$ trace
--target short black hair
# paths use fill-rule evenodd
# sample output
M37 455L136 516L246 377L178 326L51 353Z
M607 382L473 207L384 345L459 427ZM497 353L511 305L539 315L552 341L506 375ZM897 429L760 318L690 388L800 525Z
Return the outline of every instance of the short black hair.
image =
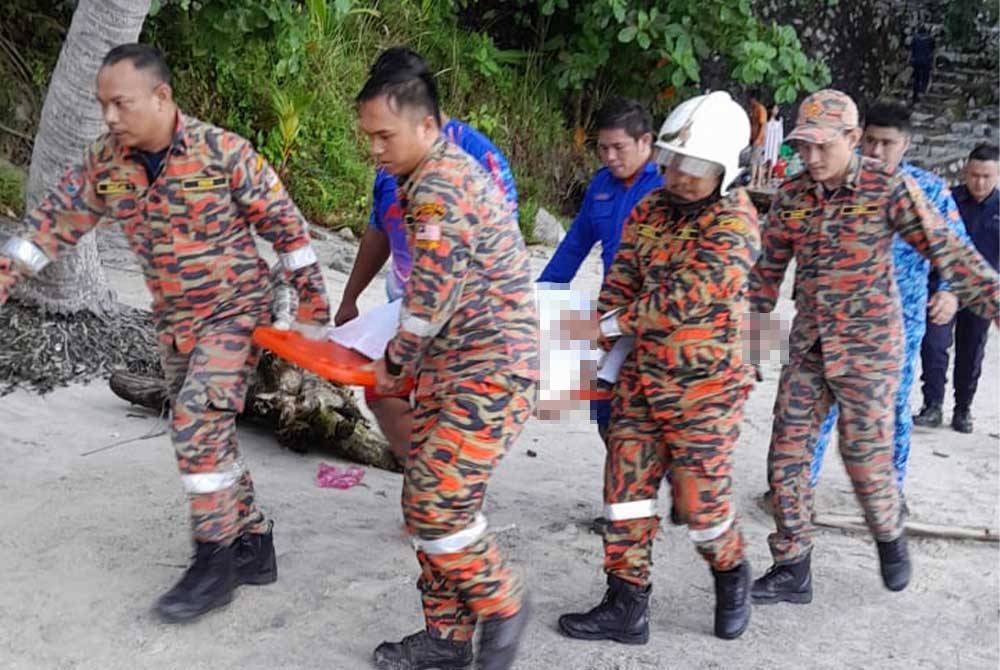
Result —
M138 70L144 70L150 72L157 81L157 85L162 83L170 85L171 81L171 71L161 51L152 45L136 43L118 45L111 49L105 56L101 64L102 68L114 65L123 61L128 61Z
M864 127L873 126L887 128L892 128L909 135L912 131L912 117L910 109L901 103L887 100L880 100L872 104L866 111L864 121Z
M972 150L969 156L969 161L988 161L995 162L1000 161L1000 149L997 145L989 143L981 143Z
M438 89L434 77L422 56L411 49L403 47L394 47L383 51L369 70L369 78L354 100L358 105L383 95L393 104L399 108L410 107L419 109L433 116L441 125L441 115Z
M607 101L597 113L596 124L598 131L605 130L622 129L633 139L638 140L642 135L653 132L653 121L651 115L644 105L633 99L616 96Z

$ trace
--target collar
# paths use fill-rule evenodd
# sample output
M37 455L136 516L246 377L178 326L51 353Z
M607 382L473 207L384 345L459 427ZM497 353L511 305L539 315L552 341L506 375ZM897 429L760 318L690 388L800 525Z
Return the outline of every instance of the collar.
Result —
M625 191L629 189L647 175L652 174L659 174L658 166L651 160L649 160L628 179L621 179L613 178L624 187Z
M401 179L397 179L397 183L402 183L401 189L403 193L409 196L419 179L425 166L430 159L438 157L445 151L449 142L442 133L435 140L426 154L409 174Z
M178 110L176 114L175 121L174 130L169 149L168 155L180 156L186 154L192 143L192 141L189 130L190 119ZM115 148L119 155L126 158L132 158L140 151L132 147L127 147L119 145Z
M865 159L855 152L852 156L843 182L830 193L831 197L843 190L854 191L857 187L859 178L863 169ZM822 199L826 199L827 197L825 186L809 177L810 180L813 181L815 194ZM804 173L808 176L808 170Z

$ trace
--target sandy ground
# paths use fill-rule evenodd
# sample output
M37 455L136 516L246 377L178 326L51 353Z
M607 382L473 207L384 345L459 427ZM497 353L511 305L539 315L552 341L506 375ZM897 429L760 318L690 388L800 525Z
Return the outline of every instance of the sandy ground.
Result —
M162 435L84 457L82 452L161 429L157 419L128 408L101 383L64 389L42 398L20 392L0 399L0 441L5 459L0 486L0 669L358 669L370 667L370 651L385 638L396 639L420 627L415 559L400 530L399 477L369 468L362 485L348 491L318 489L313 479L324 454L297 455L282 449L264 432L243 428L239 438L258 487L260 503L275 518L280 580L271 587L243 587L230 607L185 626L159 624L150 611L154 599L180 576L190 554L186 510L168 437ZM815 601L809 606L780 605L755 609L749 631L736 642L712 638L712 578L682 529L667 526L656 541L651 643L640 648L567 640L554 630L558 614L592 607L603 594L599 537L587 531L588 521L600 513L603 449L588 419L559 422L532 421L493 481L487 511L508 554L527 574L535 604L534 616L518 669L629 670L660 668L997 668L998 662L998 557L996 544L919 539L911 541L916 573L908 591L892 595L880 585L874 544L865 536L820 530L814 555ZM907 493L915 520L998 527L998 377L1000 352L993 332L975 409L976 433L965 437L947 429L915 433ZM777 371L774 365L750 398L736 461L735 488L755 576L770 564L766 541L772 522L752 502L765 488L765 462ZM820 511L852 513L858 510L838 456L831 452L817 498ZM112 247L105 253L109 277L125 301L144 307L149 302L140 276L126 254ZM341 243L318 244L325 260L351 258ZM330 294L338 300L346 275L327 269ZM596 257L588 261L584 284L596 287L599 267ZM383 300L379 280L365 295L365 306Z

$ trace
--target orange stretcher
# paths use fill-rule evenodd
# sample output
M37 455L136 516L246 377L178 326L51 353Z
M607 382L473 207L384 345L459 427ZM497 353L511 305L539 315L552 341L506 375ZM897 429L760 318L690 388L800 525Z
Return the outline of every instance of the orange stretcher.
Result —
M310 339L293 330L280 330L270 327L258 327L253 334L253 340L256 344L293 363L330 381L349 386L375 387L375 375L373 370L366 368L372 361L361 354L331 341L322 341ZM405 391L411 390L414 382L409 379Z
M253 341L283 359L293 363L330 381L349 386L375 387L375 373L366 367L372 361L358 352L331 341L313 340L294 330L281 330L270 327L258 327L253 334ZM606 400L611 398L610 391L594 388L584 388L570 393L568 400L577 401ZM404 391L411 391L414 385L413 380L408 380Z

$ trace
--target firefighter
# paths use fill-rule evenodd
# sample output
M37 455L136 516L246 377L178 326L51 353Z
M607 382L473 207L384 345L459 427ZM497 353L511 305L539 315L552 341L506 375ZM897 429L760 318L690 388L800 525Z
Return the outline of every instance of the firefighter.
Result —
M242 411L250 373L256 368L256 353L250 337L255 327L270 323L271 284L268 267L258 253L252 234L254 230L275 246L287 280L298 290L300 321L325 325L329 320L329 308L323 278L302 217L272 169L244 138L182 114L172 99L169 70L160 52L148 45L130 44L116 47L107 54L97 76L97 95L109 132L99 138L24 220L24 231L0 249L0 303L20 274L35 274L104 220L120 224L142 266L150 293L163 366L171 395L171 433L183 484L189 498L195 558L184 577L157 602L156 611L167 622L187 621L231 601L235 585L273 583L278 575L270 522L256 504L252 479L237 449L235 416Z
M558 620L561 631L569 637L643 644L648 640L651 553L659 522L655 504L661 480L669 474L672 497L696 547L710 565L716 588L715 635L728 640L740 636L748 626L750 570L732 499L732 453L738 437L743 406L752 383L752 370L743 363L740 336L748 274L760 251L756 212L745 190L728 188L737 175L739 156L751 137L747 113L724 92L715 92L684 102L668 117L659 134L657 160L664 172L665 186L648 194L629 215L617 253L601 290L598 314L593 320L570 322L566 337L599 341L606 350L621 336L635 337L634 347L622 367L614 393L604 482L605 515L609 521L604 537L604 567L609 585L604 601L586 613L564 615Z

